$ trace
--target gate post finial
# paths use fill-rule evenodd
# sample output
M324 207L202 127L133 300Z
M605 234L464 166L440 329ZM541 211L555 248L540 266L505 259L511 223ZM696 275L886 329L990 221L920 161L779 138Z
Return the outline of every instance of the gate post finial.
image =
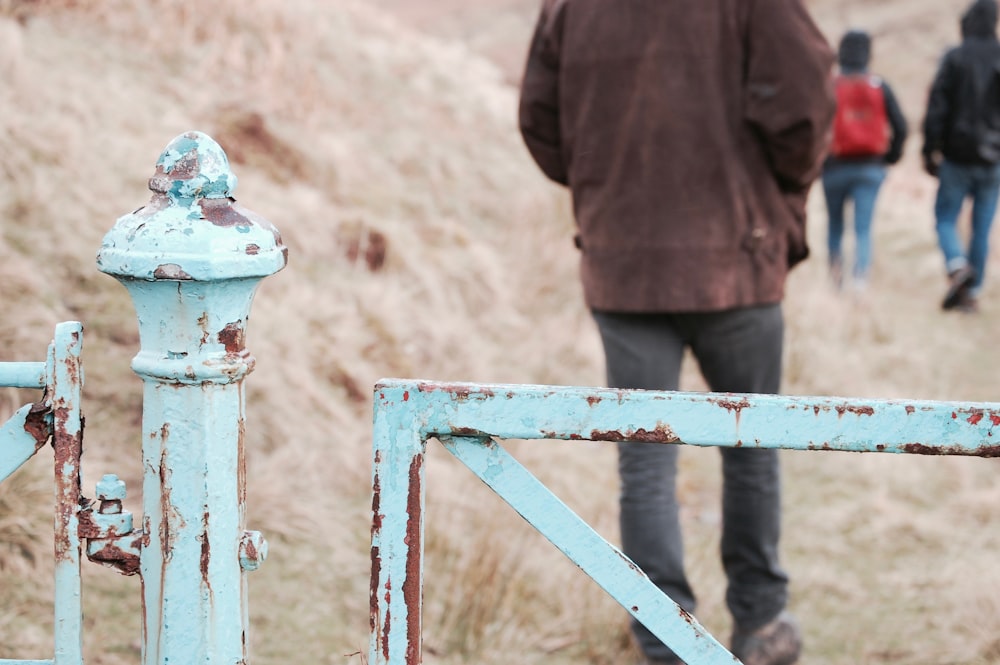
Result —
M129 291L138 314L140 347L131 367L144 381L143 433L143 542L140 561L144 600L143 664L156 665L168 662L234 665L247 662L246 574L245 525L244 377L253 369L254 360L245 347L245 335L252 298L261 279L284 268L288 254L276 229L267 221L236 204L232 196L237 180L221 147L205 133L188 132L175 138L161 154L148 184L153 196L147 205L120 218L105 237L97 257L98 269L117 278ZM257 533L256 549L267 550Z

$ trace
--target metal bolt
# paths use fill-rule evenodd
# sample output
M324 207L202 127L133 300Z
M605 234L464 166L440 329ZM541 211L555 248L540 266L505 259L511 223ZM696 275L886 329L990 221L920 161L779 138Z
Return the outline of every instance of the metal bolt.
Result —
M126 484L114 474L105 474L96 486L96 494L101 503L97 512L104 514L116 514L122 512L122 501L126 496Z
M248 572L257 570L266 559L268 552L268 544L262 533L258 531L245 531L239 545L239 556L241 568Z

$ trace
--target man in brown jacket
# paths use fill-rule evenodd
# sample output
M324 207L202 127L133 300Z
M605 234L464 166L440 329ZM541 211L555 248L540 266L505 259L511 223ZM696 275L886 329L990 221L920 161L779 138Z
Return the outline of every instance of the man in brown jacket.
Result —
M788 269L808 255L804 230L806 192L819 172L834 108L830 74L834 55L799 0L701 0L697 2L572 0L545 0L528 58L521 91L520 127L529 151L548 178L570 187L577 224L584 294L603 339L610 387L676 390L684 348L690 347L712 391L778 393L780 383L783 327L781 302ZM731 650L747 665L787 665L797 660L801 645L798 629L786 610L788 577L779 564L780 483L778 451L746 447L723 449L723 508L722 559L728 581L726 601L734 620ZM685 576L675 488L677 447L625 442L619 446L620 520L623 549L660 588L689 612L696 600ZM680 663L676 656L637 622L633 630L648 663Z

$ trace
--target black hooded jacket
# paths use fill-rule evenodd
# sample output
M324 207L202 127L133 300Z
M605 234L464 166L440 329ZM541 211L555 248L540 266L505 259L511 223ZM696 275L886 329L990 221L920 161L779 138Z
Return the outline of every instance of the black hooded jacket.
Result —
M1000 43L997 38L998 7L996 0L975 0L961 18L962 44L947 51L941 62L930 91L924 125L924 157L929 158L937 152L950 161L961 164L992 164L1000 162Z
M837 163L880 162L894 164L900 160L908 131L908 125L891 87L880 77L875 77L880 81L886 114L891 130L890 144L885 155L870 157L829 157L824 166L830 166ZM871 55L871 38L866 32L859 30L851 30L844 34L838 48L838 67L841 75L850 75L867 74Z

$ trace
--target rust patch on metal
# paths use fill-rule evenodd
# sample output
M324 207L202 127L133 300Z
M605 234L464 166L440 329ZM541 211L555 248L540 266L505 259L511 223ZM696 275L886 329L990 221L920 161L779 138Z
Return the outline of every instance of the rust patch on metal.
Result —
M586 400L589 406L593 407L602 402L602 398L592 395L588 396Z
M231 199L224 198L220 199L202 199L198 201L204 219L219 227L230 227L243 226L248 227L252 225L252 221L246 216L241 213L232 203Z
M751 407L750 403L745 397L738 400L723 398L717 399L709 399L709 401L731 412L739 413L742 409Z
M381 491L379 474L377 472L374 476L373 485L372 512L372 521L371 532L373 536L381 531L384 516L380 511L380 495ZM376 458L376 463L379 461Z
M370 606L370 630L374 634L379 623L378 586L381 574L381 563L380 548L373 544L371 548ZM371 531L372 541L381 532L383 516L380 511L380 479L376 470L373 482L372 515L372 524ZM387 631L380 637L383 641L383 649L387 649L388 637ZM380 462L380 451L375 452L375 463ZM388 653L384 656L388 661Z
M78 511L78 527L77 529L78 537L82 539L93 539L98 538L103 535L100 528L93 522L93 510L88 507Z
M122 574L128 576L134 575L140 572L140 558L134 553L121 548L113 541L102 542L101 548L88 553L88 558L92 561L116 569Z
M407 502L407 517L405 543L407 547L406 572L402 590L407 611L407 645L405 658L407 665L419 665L420 659L421 618L420 616L422 563L421 558L421 525L422 521L421 504L421 473L423 460L422 455L416 455L411 462L409 472L409 482ZM388 611L386 620L388 624Z
M379 624L378 617L378 600L377 596L378 588L378 582L380 578L381 570L381 565L380 548L372 545L371 550L370 598L370 631L374 634L376 628Z
M656 429L650 430L642 428L635 430L611 430L607 431L591 430L590 439L596 441L623 442L621 441L659 443L680 443L681 439L676 435L670 426L664 423L657 423Z
M159 527L160 544L162 559L164 565L172 558L172 544L170 540L171 531L170 522L172 508L170 478L170 471L167 461L167 451L165 443L169 435L169 424L165 423L161 428L160 435L162 448L158 472L160 483L160 501L161 521Z
M845 413L852 413L859 416L870 416L874 415L874 411L873 407L869 406L837 405L836 409L838 417L842 417Z
M246 502L247 492L247 468L245 438L245 422L242 416L238 420L238 438L237 443L238 447L237 466L237 497L239 505L242 509ZM243 389L242 383L240 389L241 393Z
M387 664L390 662L389 657L389 638L391 630L391 611L388 605L388 601L389 597L387 592L386 599L386 612L382 630L382 649L384 658ZM388 579L385 585L389 586L391 583Z
M418 384L417 389L423 393L443 392L451 394L458 401L466 401L474 396L477 399L485 400L495 397L495 393L492 389L486 388L479 389L474 392L470 386L453 384L434 384L425 382Z
M198 326L201 330L200 344L207 344L212 334L208 331L209 323L208 313L204 312L197 320Z
M911 405L907 405L905 408L907 415L911 415L915 412L915 408Z
M177 264L161 264L155 269L153 275L155 279L162 280L168 280L189 281L193 278L187 273Z
M456 427L451 429L452 436L483 438L490 435L474 428L463 427Z
M169 171L163 169L163 165L157 166L156 175L169 175L170 178L176 180L185 180L192 179L200 174L200 158L197 150L193 150L185 154L175 163Z
M49 423L49 419L51 412L48 406L43 402L33 403L26 416L23 428L36 442L36 451L47 443L51 435L51 428Z
M995 458L1000 457L1000 445L984 446L973 449L968 449L957 446L929 446L925 444L917 443L911 443L901 446L902 450L907 453L925 455L950 455L973 456L987 458Z
M242 321L230 322L218 333L217 338L219 342L223 345L228 354L237 354L245 348L245 336Z
M83 421L80 419L80 429L72 434L66 431L66 426L70 420L71 410L60 403L53 410L53 424L52 441L54 452L54 460L56 495L57 527L54 542L55 558L57 562L70 561L73 557L71 539L69 527L77 513L81 496L79 466L82 447ZM71 377L75 377L74 367L70 365Z
M260 249L259 245L252 243L246 245L245 252L247 255L254 256L260 254Z
M981 411L973 411L967 420L968 423L972 425L977 425L982 419L984 415Z
M710 399L709 401L721 407L734 414L737 427L739 426L741 413L744 408L750 407L750 403L745 397L738 400L727 398L722 398L720 399Z
M209 573L210 559L209 518L209 513L207 509L203 511L202 526L202 532L197 538L200 542L200 570L204 586L211 591L211 581ZM245 544L248 558L256 558L256 551L253 545L249 540Z

